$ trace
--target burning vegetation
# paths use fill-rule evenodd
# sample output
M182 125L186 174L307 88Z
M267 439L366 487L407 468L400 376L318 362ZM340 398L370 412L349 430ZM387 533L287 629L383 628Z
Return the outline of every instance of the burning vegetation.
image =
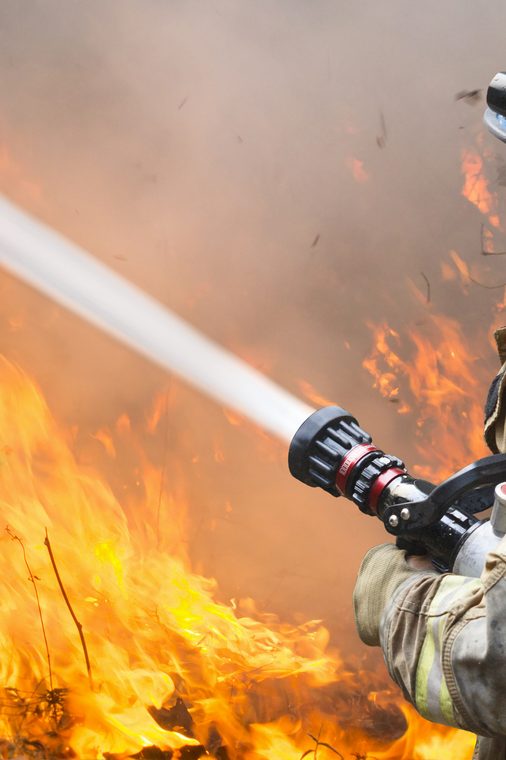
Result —
M489 366L484 356L488 346L489 325L479 323L466 332L458 320L437 309L431 301L431 283L422 272L427 292L422 292L413 282L409 283L414 298L423 308L423 316L415 324L396 329L387 323L368 324L373 336L374 350L363 360L363 366L373 377L373 385L383 397L396 406L397 414L414 416L416 420L416 448L421 462L433 463L414 465L413 473L437 483L466 464L487 454L482 433L483 415L481 393L491 383ZM493 241L493 230L503 230L497 211L498 198L486 176L484 156L475 148L462 150L463 196L479 210L486 220L482 228L482 240ZM441 278L443 282L455 281L459 283L462 295L468 296L472 286L479 286L504 292L505 283L486 285L479 281L466 261L452 249L441 263ZM501 301L496 304L491 320L495 323L501 320L504 305ZM493 255L493 250L483 249L482 255Z
M480 377L480 364L472 353L470 344L463 335L460 325L452 318L430 313L423 326L398 332L387 324L372 327L375 346L369 357L364 360L363 366L374 377L374 387L397 408L400 415L416 415L417 449L421 462L432 462L431 465L414 465L413 472L419 476L437 483L466 464L487 454L482 433L482 409L477 399L480 390L486 383L486 377Z
M186 548L187 506L183 486L168 485L142 448L139 435L126 413L119 417L113 430L99 428L92 437L117 466L126 449L136 488L118 500L107 479L81 455L74 430L60 429L36 384L19 368L4 358L0 362L0 495L4 525L1 561L4 589L0 627L2 658L0 662L0 756L6 758L139 758L185 760L207 756L219 760L293 760L355 757L364 760L440 760L471 757L473 736L426 723L402 700L383 675L350 663L329 645L329 634L319 620L295 626L259 610L251 598L223 604L216 599L217 583L193 572ZM380 392L403 415L415 415L420 462L433 461L414 468L418 475L437 481L483 453L478 388L489 378L480 378L480 366L457 320L438 313L431 301L429 280L426 294L412 286L413 295L425 309L424 324L400 331L387 324L371 325L375 347L363 364ZM495 200L482 177L480 160L467 153L463 161L464 193L496 229ZM474 281L468 266L455 251L441 270L443 281L457 280L465 292ZM143 435L156 435L173 403L174 392L158 397L146 418ZM300 390L315 406L332 403L306 381L299 381ZM279 460L280 451L270 437L257 430L259 446ZM217 439L212 456L219 465L226 458ZM232 427L243 422L234 413L224 412ZM23 325L13 318L8 329L19 330Z
M472 736L425 724L376 674L351 668L329 647L328 634L319 620L292 626L256 609L253 600L236 601L227 606L215 600L215 582L191 572L181 533L185 520L185 504L160 491L159 474L143 456L127 416L120 418L114 431L101 431L98 437L112 457L120 443L137 454L138 500L122 507L101 475L79 461L72 433L60 430L36 385L17 367L3 358L0 364L0 421L1 439L0 496L5 527L2 540L1 684L1 756L8 758L194 758L208 756L221 760L297 760L303 757L373 757L403 760L441 758L463 757L472 746ZM146 421L146 429L154 432L161 416L155 411ZM161 527L159 517L161 498L165 517Z

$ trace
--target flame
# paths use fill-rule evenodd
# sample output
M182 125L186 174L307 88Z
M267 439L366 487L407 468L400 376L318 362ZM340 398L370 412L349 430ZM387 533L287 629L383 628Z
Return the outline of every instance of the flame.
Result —
M489 190L489 183L483 173L483 159L475 150L467 149L463 149L461 157L461 169L464 176L464 183L461 193L471 203L476 206L483 215L487 216L489 223L496 228L500 228L500 221L497 211L497 196Z
M222 408L222 412L225 418L231 427L240 427L249 433L254 443L256 452L261 461L272 462L286 462L286 450L284 445L261 428L236 412L226 408ZM219 444L215 441L214 450L214 458L217 463L221 463L226 460L226 455Z
M468 290L467 291L468 286L472 280L469 268L467 264L459 255L455 250L451 250L449 255L455 267L457 273L460 278L461 283L464 293L467 294Z
M112 436L110 432L106 429L99 429L92 437L96 440L100 442L103 446L108 456L115 460L116 457L116 450Z
M177 397L177 390L174 382L168 389L158 394L155 398L147 422L147 429L150 433L154 433L163 419L166 418L169 411L174 405Z
M362 364L374 378L373 386L388 400L399 399L403 402L398 409L399 413L411 413L416 410L417 449L422 461L432 464L419 464L412 468L414 473L437 482L466 464L486 454L482 436L482 408L477 400L479 396L481 364L475 356L458 323L453 319L443 315L429 314L423 326L404 330L402 335L385 323L371 327L374 337L374 349Z
M336 402L323 395L308 382L309 381L301 380L298 383L299 388L304 396L306 398L317 407L324 406L334 406Z
M121 506L105 479L88 465L80 464L72 447L75 438L59 428L36 385L16 366L0 358L0 498L6 530L1 536L2 613L0 617L0 684L5 692L0 704L1 740L15 754L24 754L29 742L37 742L39 757L124 758L153 745L183 758L193 746L196 758L207 746L209 755L234 760L298 760L307 749L324 758L326 744L343 753L357 752L397 760L461 757L470 756L470 736L438 727L430 727L370 674L350 673L337 652L328 649L328 633L318 620L294 627L257 610L252 600L233 601L229 606L215 601L216 583L192 572L185 550L186 505L183 487L160 488L160 473L143 452L127 414L120 417L113 431L100 431L94 436L111 456L128 443L135 450L139 463L132 472L139 487L127 492ZM359 726L364 712L398 720L404 713L399 739L371 736ZM160 423L168 399L156 399L147 428ZM369 683L371 694L363 693L363 683ZM354 699L362 700L354 711Z

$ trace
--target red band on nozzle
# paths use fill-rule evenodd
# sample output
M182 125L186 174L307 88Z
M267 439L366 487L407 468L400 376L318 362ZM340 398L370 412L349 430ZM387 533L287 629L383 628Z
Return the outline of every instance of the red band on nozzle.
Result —
M372 445L360 444L353 447L343 459L336 475L336 488L345 496L346 486L350 475L357 463L363 459L367 455L373 452L379 451L376 446Z
M381 495L386 486L390 484L395 479L402 475L406 475L406 471L396 467L393 467L378 475L371 488L368 504L369 509L375 514L377 514L378 503Z

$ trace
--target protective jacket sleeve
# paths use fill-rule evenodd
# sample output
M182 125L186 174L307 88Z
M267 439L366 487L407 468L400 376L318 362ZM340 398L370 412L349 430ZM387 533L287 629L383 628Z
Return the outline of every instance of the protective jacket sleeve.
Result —
M380 646L380 622L384 611L394 594L400 586L409 581L420 576L420 572L411 568L406 561L406 552L398 549L392 544L383 544L372 549L367 553L361 565L353 596L354 611L357 630L363 643L370 646ZM429 575L437 577L437 573L433 572Z
M382 613L379 631L381 645L390 675L401 688L405 696L423 716L435 722L462 728L490 738L482 741L477 758L505 758L506 714L506 537L489 556L480 580L450 574L413 577L399 585Z
M481 760L506 760L506 536L489 555L480 578L411 570L405 561L405 554L394 547L378 547L366 556L359 575L354 598L357 627L363 642L373 645L380 643L390 675L420 714L431 721L472 731L480 736L474 758ZM502 328L495 335L502 366L490 389L485 410L485 438L492 451L506 453L506 328Z
M372 645L380 643L390 676L400 687L405 697L425 718L438 723L465 729L480 735L475 757L481 760L506 760L506 537L490 555L480 579L448 574L411 570L405 560L404 553L392 545L377 547L369 552L362 565L354 596L357 628L364 643Z

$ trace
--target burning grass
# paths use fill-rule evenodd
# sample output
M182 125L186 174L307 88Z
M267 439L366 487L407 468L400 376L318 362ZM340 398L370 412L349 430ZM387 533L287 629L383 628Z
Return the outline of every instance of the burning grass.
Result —
M0 758L170 758L178 760L208 756L220 760L298 760L302 757L360 756L396 760L456 757L445 750L449 737L460 746L460 758L468 755L473 740L467 735L436 727L431 729L373 674L349 670L336 651L329 650L328 633L318 620L294 627L257 611L251 599L226 606L214 600L215 582L192 572L181 541L185 502L160 487L160 474L143 455L125 418L113 434L107 433L107 451L115 451L114 437L131 438L139 456L140 502L129 518L102 476L79 463L66 433L59 429L35 384L19 368L0 360L0 501L5 525L0 556L3 589L0 622L0 683L4 691L0 704ZM436 744L425 753L418 748L429 732ZM159 522L160 499L169 518Z

